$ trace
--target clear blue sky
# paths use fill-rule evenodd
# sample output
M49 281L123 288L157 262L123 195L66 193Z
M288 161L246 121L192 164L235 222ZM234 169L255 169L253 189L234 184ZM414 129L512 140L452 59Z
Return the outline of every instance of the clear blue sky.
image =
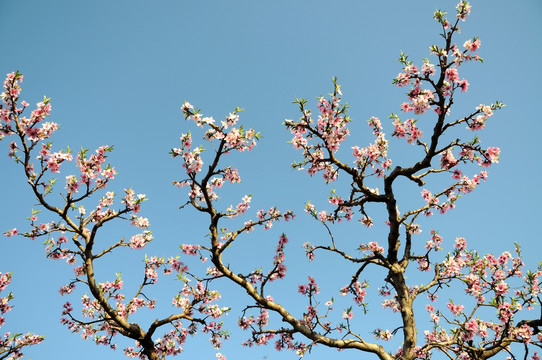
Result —
M3 35L0 74L20 70L24 75L22 98L34 105L45 94L52 99L52 119L62 127L53 139L57 148L94 148L103 144L116 145L110 160L119 173L112 187L118 192L129 186L151 198L143 207L143 214L149 217L156 241L141 252L128 252L103 266L103 280L110 280L118 270L134 281L140 279L143 254L167 256L177 253L178 243L203 241L207 227L204 219L189 211L180 212L177 208L187 196L169 184L182 176L179 163L168 156L169 149L177 146L180 134L192 129L196 142L199 132L182 118L179 107L185 99L203 109L204 114L220 119L238 106L246 109L240 121L262 132L263 139L253 152L237 159L244 184L225 189L233 199L253 192L253 210L275 204L284 209L291 208L299 215L295 223L280 226L272 233L260 233L246 239L261 245L249 244L241 257L270 263L272 255L254 255L259 247L272 249L281 230L292 238L289 250L291 279L275 289L277 296L289 296L306 277L300 247L304 241L326 235L301 210L306 199L324 205L329 191L320 180L290 170L289 163L300 158L287 142L291 137L281 124L285 118L298 118L295 97L313 98L331 92L331 78L337 75L355 122L349 142L362 146L372 140L365 120L375 115L385 123L385 132L391 134L391 124L385 120L392 111L398 114L405 92L390 83L401 69L396 60L401 50L418 64L429 55L428 46L438 41L439 26L431 17L437 7L454 13L456 0L324 1L320 0L230 1L142 0L90 1L0 0L0 30ZM484 144L501 147L501 163L489 169L489 180L459 202L455 212L430 219L448 241L462 235L482 252L512 250L514 241L522 243L529 265L541 260L539 231L541 162L538 155L542 126L539 118L542 47L542 4L539 0L487 1L473 0L472 13L458 38L458 43L479 35L485 64L467 64L460 73L470 81L469 93L457 97L457 114L466 113L479 104L502 100L507 106L493 117L480 135ZM103 349L72 334L59 323L62 302L78 303L78 295L62 300L56 290L72 278L71 267L45 259L40 241L0 238L0 272L14 272L11 290L16 296L4 330L19 332L30 330L47 336L45 343L26 352L34 359L109 359L123 358L122 352ZM0 231L14 227L23 228L34 202L21 172L7 156L7 141L0 152L2 203L0 210ZM230 359L297 359L294 353L276 353L272 348L244 349L237 345L248 336L235 330L222 351ZM188 341L183 358L214 359L214 352L204 335ZM379 239L385 230L380 222L372 230L339 231L346 240ZM225 288L224 304L234 306L228 321L234 324L244 297ZM330 283L340 272L333 263L315 263L310 267ZM162 315L168 312L173 291L163 287L157 294ZM319 347L309 358L323 359L337 353ZM393 153L397 164L413 161L409 154ZM342 352L338 358L360 358L357 352ZM403 196L420 199L419 188L407 188L415 192ZM375 301L373 316L384 316ZM111 235L123 233L111 228Z

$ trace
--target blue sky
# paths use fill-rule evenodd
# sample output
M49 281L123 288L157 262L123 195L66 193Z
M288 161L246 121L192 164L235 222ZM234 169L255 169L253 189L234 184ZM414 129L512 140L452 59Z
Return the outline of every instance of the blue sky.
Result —
M136 0L77 2L72 1L0 0L0 29L4 35L0 74L19 70L25 75L22 98L34 105L45 94L52 99L52 119L62 127L53 138L56 148L95 148L105 143L116 147L109 159L119 173L112 185L117 192L129 186L151 198L142 209L149 218L156 241L143 251L126 253L104 264L103 278L109 280L119 268L128 278L139 279L143 254L168 256L176 254L179 243L204 241L207 227L204 218L188 210L177 210L187 195L169 184L182 176L180 164L168 156L169 149L178 146L179 135L191 129L197 142L198 131L181 117L180 106L186 99L208 115L220 119L238 106L244 108L240 121L262 133L263 138L253 152L235 158L244 183L225 189L224 198L236 199L247 193L254 193L253 210L274 205L297 212L297 222L246 238L247 244L233 260L271 261L272 254L257 254L257 250L272 249L281 230L290 237L291 279L276 287L277 296L290 296L311 270L330 283L341 276L340 269L331 262L302 265L301 243L326 235L302 211L305 200L324 205L330 188L323 185L321 179L290 170L290 163L301 158L287 143L291 136L281 125L285 118L299 118L295 97L314 98L332 91L331 78L337 75L354 122L349 143L364 146L373 140L365 120L375 115L385 123L385 132L392 133L387 115L399 112L405 91L390 84L401 68L395 60L402 49L416 64L429 55L428 46L439 41L439 26L431 17L438 7L453 13L457 1L402 0L370 1L200 1L170 0L152 2ZM444 216L431 218L431 225L450 241L462 235L481 252L511 250L515 241L522 243L527 263L533 266L541 259L539 234L541 165L537 154L542 127L538 113L542 50L540 23L542 4L538 0L506 1L472 1L472 12L456 42L480 36L485 64L469 63L460 72L470 83L469 92L456 98L456 114L466 113L479 104L502 100L507 106L495 115L480 136L484 144L501 147L501 162L489 170L489 179L474 192L460 200L456 210ZM2 330L31 331L48 336L45 343L26 352L32 359L69 359L76 353L79 359L117 359L123 355L84 341L59 324L62 300L56 290L73 276L68 265L46 260L39 240L0 238L0 272L14 272L11 290L15 295L14 308ZM25 228L25 220L35 203L19 169L7 158L7 141L2 142L0 185L3 191L0 222L2 232L12 227ZM222 351L231 359L296 359L293 353L276 353L272 348L242 349L238 344L248 336L235 330ZM214 352L203 335L188 341L184 357L214 358ZM381 222L368 232L356 224L335 230L346 239L383 236L385 230ZM234 306L228 321L233 324L245 297L224 285L224 304ZM397 164L408 164L416 154L401 146L390 155ZM156 295L167 313L173 292L164 285ZM405 200L420 199L418 188L405 186ZM320 359L336 353L319 347L309 358ZM108 229L106 235L122 234L123 229ZM359 354L344 351L340 358L353 358ZM384 314L375 302L375 317ZM67 299L76 304L77 295Z

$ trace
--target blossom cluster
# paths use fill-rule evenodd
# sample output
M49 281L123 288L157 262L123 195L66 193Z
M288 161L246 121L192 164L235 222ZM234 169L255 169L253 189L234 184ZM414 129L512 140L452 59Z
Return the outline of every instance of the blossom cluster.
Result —
M20 94L22 90L20 85L23 80L23 75L17 71L7 74L3 84L4 91L0 93L0 97L5 105L0 108L0 140L5 137L20 131L34 144L41 140L47 139L58 129L58 125L53 122L42 122L46 117L50 115L51 108L50 99L44 97L43 101L37 103L29 118L20 116L29 104L25 100L21 101L22 108L17 107ZM17 121L18 128L12 128L13 121Z
M334 78L334 90L331 99L319 98L317 105L319 112L317 121L313 119L311 111L305 108L307 101L303 99L296 100L303 116L297 121L286 119L285 124L293 136L291 141L293 148L303 150L303 162L291 164L294 168L301 169L308 165L307 173L312 176L321 171L326 183L336 181L341 167L335 156L340 146L349 134L348 124L351 120L347 114L348 105L340 105L342 93L339 86ZM370 167L377 176L383 176L385 170L391 168L391 160L387 158L388 143L383 132L380 120L373 116L368 122L376 138L375 143L363 148L353 147L354 164L361 172Z
M392 115L394 119L393 124L395 128L392 136L399 138L406 138L409 144L415 143L418 139L422 137L423 133L415 124L417 120L410 118L403 122L400 121L398 115Z
M370 167L378 177L383 177L385 170L391 169L392 160L387 157L388 145L388 140L386 140L382 125L379 119L373 116L368 122L369 126L373 128L373 134L376 138L375 143L363 148L356 146L353 147L353 155L355 159L354 162L362 174L366 168Z
M186 169L187 179L173 182L177 187L190 186L189 198L201 204L207 204L218 199L217 189L221 188L226 182L237 183L242 181L236 168L226 167L222 169L216 169L216 161L211 166L212 170L204 184L195 182L196 175L202 171L204 162L203 157L204 147L193 147L192 134L188 132L180 136L181 147L172 149L170 153L173 157L182 157L182 167ZM217 141L218 143L215 159L232 151L249 151L255 146L260 135L252 129L245 130L242 125L236 127L239 119L238 113L242 111L239 107L232 113L219 125L215 124L215 120L211 117L205 117L189 103L185 102L181 108L186 119L192 119L199 127L207 129L203 137L208 142ZM228 217L232 218L244 213L249 207L251 195L246 195L237 206L231 206L228 210Z
M515 341L526 344L532 341L542 341L542 337L535 338L532 328L520 322L514 324L514 315L524 308L531 309L538 300L541 270L524 274L522 269L524 265L521 256L519 246L516 247L516 257L506 251L498 256L491 254L481 256L475 251L467 251L467 245L464 238L457 238L455 242L455 252L451 254L441 263L436 265L440 281L447 279L457 279L465 285L465 294L474 297L476 305L470 310L466 307L471 302L460 303L451 300L446 303L446 307L453 317L451 320L442 310L437 310L429 303L426 308L434 325L433 331L426 330L424 333L428 346L435 346L439 343L448 342L459 336L459 343L473 341L476 337L478 342L489 346L504 338L509 338ZM475 310L484 307L494 308L496 320L481 320ZM442 327L441 323L442 319L452 327L448 330ZM431 296L431 301L435 302L437 297ZM456 353L461 353L460 348L455 348ZM516 284L522 285L513 287L514 279Z
M273 261L274 266L272 270L268 274L267 276L271 282L272 281L284 278L286 275L287 268L285 264L284 265L285 255L284 250L285 246L288 242L288 238L283 233L279 239L278 243L276 247L275 254Z
M112 151L114 147L105 145L100 147L92 154L87 158L87 150L82 150L77 154L76 162L81 174L78 179L75 175L68 175L66 178L66 188L71 194L78 192L79 185L85 185L87 189L94 187L98 189L105 187L109 180L113 179L116 174L114 168L109 165L104 165L107 158L107 153Z
M304 161L299 164L295 163L291 165L295 168L302 169L306 165L310 165L307 169L307 174L314 175L322 170L325 182L333 182L337 177L337 172L331 161L325 156L337 152L342 143L350 133L346 125L351 121L346 112L346 107L340 105L341 93L340 86L335 83L335 90L330 100L323 98L319 98L317 104L319 112L318 118L315 123L310 110L305 109L306 100L296 100L300 107L302 116L298 122L286 119L285 124L293 136L291 143L295 149L301 149L303 152ZM316 145L309 142L316 138Z
M162 355L175 355L180 353L188 335L194 335L198 329L198 325L192 316L193 311L198 311L205 318L209 317L215 319L228 312L230 308L220 307L213 303L220 299L220 293L208 289L202 282L198 282L195 287L190 285L190 280L184 275L188 273L188 267L176 258L170 258L146 257L143 287L157 282L159 268L166 275L174 273L185 281L183 289L171 300L174 306L181 309L184 315L175 317L169 322L173 328L165 333L162 338L156 339L155 350ZM69 302L65 302L61 322L73 332L81 333L83 339L90 339L100 345L106 345L115 349L114 337L118 334L117 325L106 319L110 316L98 300L83 295L81 299L82 315L89 320L81 321L72 315L73 307ZM155 309L157 300L147 298L141 290L133 298L127 298L122 292L124 283L118 274L114 282L104 282L97 285L107 299L111 299L115 315L127 321L129 316L135 313L142 308ZM202 332L211 334L210 340L214 347L219 348L222 340L229 337L228 333L222 329L222 324L215 321L207 322L203 321ZM140 357L143 353L142 343L136 342L136 346L124 349L125 355L129 357ZM72 283L61 288L61 294L70 293L73 289ZM188 328L183 327L182 319L188 318L189 324Z

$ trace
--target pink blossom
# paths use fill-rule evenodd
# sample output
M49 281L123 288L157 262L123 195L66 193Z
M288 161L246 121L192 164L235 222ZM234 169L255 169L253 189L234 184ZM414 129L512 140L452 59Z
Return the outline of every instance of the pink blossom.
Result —
M450 149L447 149L443 154L441 158L441 167L444 169L450 169L456 165L457 165L458 161L457 160Z
M362 224L366 226L367 227L371 227L373 225L373 221L370 217L366 216L361 219Z
M377 242L369 242L367 245L368 250L373 252L376 253L384 253L384 249L381 245L380 247Z
M328 220L328 216L326 211L324 210L323 210L318 213L318 219L323 222L326 222L324 221Z
M507 284L503 281L499 281L495 286L495 292L497 296L501 296L507 293L508 293L508 284Z
M66 189L67 189L69 193L77 193L79 185L79 184L75 175L69 175L67 176L66 177Z
M459 237L457 238L456 238L454 247L459 250L465 250L466 248L466 242L465 238Z
M344 318L342 319L346 319L348 320L353 318L354 314L351 310L352 309L347 309L349 310L344 311L342 317Z
M410 74L406 73L402 72L404 73L399 73L395 79L396 83L396 86L402 87L408 85L410 82Z
M374 333L375 338L387 341L391 340L394 337L389 329L384 330L379 328L375 330L374 329L373 335Z
M3 234L6 235L7 237L11 237L19 234L18 230L17 228L13 228L13 229L7 231Z
M150 231L146 231L146 232L132 236L130 240L130 247L133 249L140 249L142 248L153 239L153 238Z
M456 305L450 302L446 304L448 305L447 306L452 313L454 315L458 315L462 313L463 313L464 307L463 305Z
M486 151L486 155L490 158L488 159L493 163L498 163L499 160L500 150L498 147L488 147Z
M476 319L472 319L468 322L467 322L465 326L468 331L475 332L478 330L478 324Z
M197 255L200 249L200 245L183 244L179 246L183 254L192 255Z
M475 39L470 39L466 41L465 42L463 45L468 51L473 52L477 51L480 47L481 45L481 41L477 38L473 38Z
M382 308L390 308L394 313L397 312L398 312L400 307L398 302L394 299L385 299L382 303Z
M457 81L458 88L459 87L460 87L462 92L466 92L468 90L469 84L467 80L465 79L460 80L462 81Z
M459 78L458 71L456 67L451 67L447 69L446 70L446 78L450 81L454 82L458 80Z
M471 5L465 0L463 0L459 2L460 3L456 6L457 12L457 18L463 21L465 21L467 16L470 14L471 9Z

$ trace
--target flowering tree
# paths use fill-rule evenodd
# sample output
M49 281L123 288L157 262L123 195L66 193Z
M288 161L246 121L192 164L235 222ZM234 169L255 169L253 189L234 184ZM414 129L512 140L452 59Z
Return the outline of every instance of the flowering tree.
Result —
M468 249L464 238L458 237L446 255L442 254L447 242L432 228L427 238L420 240L419 218L452 210L459 197L474 190L488 176L485 169L500 159L498 147L483 147L477 136L465 141L455 137L462 127L478 132L502 104L481 105L462 117L451 116L456 94L468 91L469 82L458 75L463 63L482 61L477 52L482 42L476 37L466 41L461 48L453 40L471 10L467 1L460 1L454 21L448 21L445 12L437 11L434 17L442 27L443 45L429 47L436 61L425 60L419 68L401 54L402 71L393 81L399 87L411 87L400 111L434 117L419 126L416 119L391 115L392 136L416 147L417 161L398 167L388 155L389 143L380 120L374 116L368 121L376 141L369 146L353 146L350 158L344 160L340 149L349 134L348 105L341 105L341 91L336 79L330 99L319 98L315 117L304 99L297 100L301 113L299 120L286 120L285 126L292 134L292 146L302 152L302 159L292 167L306 170L311 176L321 172L326 184L345 178L350 187L332 191L329 197L330 209L318 209L308 201L305 211L325 228L330 239L317 243L303 244L309 262L320 256L335 256L345 262L345 269L354 268L349 281L334 291L354 301L340 311L334 310L341 301L322 297L321 286L313 275L297 288L308 304L301 313L274 299L269 292L272 283L286 277L286 234L279 237L271 267L265 270L259 263L252 271L238 272L239 263L228 264L223 258L236 249L236 242L258 228L270 229L275 222L295 219L292 211L272 208L257 211L255 217L238 222L249 211L252 195L245 195L237 204L222 208L217 200L222 186L241 182L237 168L224 162L228 154L252 150L260 137L257 131L239 126L239 107L219 123L187 102L181 107L185 117L204 130L203 139L212 145L214 153L193 145L191 132L181 135L181 146L172 150L172 156L180 158L186 174L173 184L188 189L188 205L209 217L210 242L181 246L181 254L205 257L208 252L214 266L204 276L196 277L178 257L145 257L142 282L128 296L120 274L107 281L97 281L96 268L98 260L115 255L123 248L141 249L153 239L148 219L139 215L145 196L126 188L121 198L106 189L117 172L105 162L112 147L103 145L93 153L83 149L75 157L75 171L65 177L65 192L57 196L53 191L61 165L74 161L70 149L55 151L49 137L58 129L57 123L44 121L52 109L47 97L28 116L23 116L29 104L19 100L23 76L18 72L7 74L0 109L0 138L12 137L9 154L22 170L41 208L30 215L30 230L21 233L16 229L7 230L6 236L44 237L48 258L64 260L74 268L74 279L60 289L62 295L70 294L79 286L91 292L80 299L81 315L75 314L72 303L65 302L61 321L72 331L99 344L115 348L118 335L136 340L135 346L123 349L126 356L160 360L180 353L187 338L199 330L210 335L212 345L217 348L228 335L218 318L229 310L216 304L221 295L209 287L214 280L227 278L245 291L254 301L242 310L238 326L252 333L245 346L275 343L275 349L292 349L302 356L318 344L339 349L356 349L380 359L426 359L439 352L452 359L486 359L503 352L515 357L510 346L515 343L524 345L524 357L538 358L529 348L542 346L538 316L518 315L537 306L541 271L524 272L519 245L514 253L484 254ZM338 222L358 219L366 228L375 225L370 209L381 205L386 211L387 240L356 244L353 249L335 242L332 229ZM156 308L159 302L150 296L151 286L157 282L159 272L176 275L183 281L171 298L178 311L145 324L133 320L135 312ZM377 292L383 306L398 318L396 328L367 328L362 315L370 308L369 269L385 278ZM398 202L396 192L400 178L421 186L421 206L408 207ZM100 229L122 221L140 230L126 240L101 237ZM18 344L25 345L30 336L7 336L12 342L0 349L17 356ZM443 303L438 296L445 287L463 288L465 295ZM433 323L428 329L420 329L421 318ZM45 211L47 220L38 220L39 211ZM424 284L411 281L423 278ZM281 321L274 325L274 315ZM442 186L443 175L449 175Z
M13 360L20 359L23 355L22 351L23 347L39 344L43 341L44 337L30 333L22 334L14 334L7 332L0 337L0 359ZM6 321L3 315L12 310L12 306L8 303L13 299L13 295L10 293L6 296L0 296L0 328L4 325ZM10 283L12 275L11 273L0 273L0 293L4 291Z
M96 262L122 248L140 249L153 240L148 219L139 215L141 205L146 199L145 195L136 193L131 189L125 189L119 204L116 193L104 190L116 174L114 167L106 164L107 154L113 148L109 146L102 146L90 155L87 149L79 152L75 159L78 175L71 174L65 177L65 192L56 198L52 193L57 180L51 176L59 172L62 164L74 160L69 149L54 151L51 142L46 142L58 127L57 123L44 121L51 111L50 99L44 98L31 113L29 117L23 115L29 104L19 100L23 75L17 72L8 74L1 97L4 104L0 106L0 139L10 135L14 139L10 144L9 156L20 166L40 206L50 215L54 216L54 220L38 221L39 210L33 211L29 218L30 230L20 235L33 239L40 237L45 238L46 253L49 258L57 260L63 259L73 267L75 278L59 290L61 295L71 294L78 283L91 293L81 297L81 315L74 315L72 303L64 303L61 321L73 332L81 333L82 338L116 349L115 336L120 335L135 340L136 346L123 349L126 356L153 359L162 359L169 355L179 354L188 335L194 335L198 330L210 334L213 346L219 349L222 339L229 337L216 319L229 310L216 305L221 294L208 288L208 280L195 278L191 275L187 266L176 257L145 257L143 280L130 296L123 292L124 283L119 273L111 281L98 281L95 274ZM156 300L151 298L147 288L157 282L159 271L165 274L176 274L184 283L173 295L173 303L179 312L154 320L145 326L129 320L141 308L155 309ZM126 239L112 241L99 237L100 228L107 226L115 220L127 222L141 231ZM20 346L40 342L41 338L8 334L0 345L0 350L18 355ZM102 195L92 209L87 210L89 199L98 194ZM19 235L19 231L15 228L5 232L7 236ZM4 275L1 289L9 282L9 277ZM2 298L3 309L9 310L6 299ZM155 336L159 331L163 331L160 337Z
M180 157L187 174L176 185L188 188L189 203L197 210L209 216L210 244L198 245L198 250L209 251L217 277L226 277L245 290L254 302L243 310L238 325L252 332L246 346L267 344L273 339L276 349L292 349L302 356L316 344L341 349L355 349L372 354L379 359L426 359L439 352L451 359L488 359L503 351L515 358L510 346L514 343L523 344L527 359L530 346L542 347L542 337L538 331L541 320L520 320L519 311L533 309L538 303L541 269L525 273L519 245L511 252L484 255L468 249L464 238L458 237L446 255L440 255L447 242L432 228L428 238L420 240L418 218L452 210L460 196L472 192L487 176L486 168L499 161L498 147L484 147L478 137L466 135L470 140L455 138L462 128L467 128L467 134L484 129L487 120L504 105L499 102L479 106L463 116L452 116L451 108L460 92L467 92L470 83L459 75L459 68L469 62L483 62L477 53L482 41L476 37L465 41L462 47L453 42L461 24L471 12L469 2L460 1L455 19L448 20L444 11L436 11L434 17L442 28L443 46L429 46L435 62L425 59L420 69L402 52L399 61L404 69L392 82L400 87L411 87L400 111L420 116L427 113L434 115L430 124L418 127L416 118L403 119L392 113L393 138L403 139L418 149L419 158L405 166L393 165L388 153L389 143L380 120L374 116L368 121L376 141L364 147L354 146L350 159L342 160L338 150L349 134L348 105L341 105L341 90L336 80L331 98L319 98L315 117L304 99L296 100L301 112L300 120L286 120L285 126L292 134L292 146L302 152L302 160L293 164L294 169L307 169L309 176L321 173L326 184L345 177L351 186L341 191L333 190L329 198L332 210L318 210L309 201L305 211L328 230L329 240L317 244L305 243L307 259L312 262L319 253L338 257L354 269L350 281L337 291L340 296L352 296L353 303L336 316L333 310L334 299L320 298L320 284L310 275L307 283L299 285L298 292L306 297L307 306L301 315L275 300L268 291L270 283L286 276L285 249L288 239L284 234L280 236L271 268L267 270L260 268L243 273L223 258L234 249L234 242L259 227L270 229L274 221L293 219L294 213L273 208L257 211L256 216L234 230L229 229L237 223L231 220L245 214L251 202L251 195L245 195L237 205L222 209L217 205L218 191L224 184L241 182L238 171L223 160L230 152L251 150L258 140L258 132L238 126L238 108L219 124L186 101L182 108L186 119L191 119L205 131L203 137L215 150L206 161L209 165L205 167L203 146L193 147L191 132L181 135L181 147L172 151L173 156ZM332 232L333 224L358 218L365 227L375 224L367 207L371 204L384 206L387 216L388 235L386 240L357 244L355 249L337 245ZM385 279L377 294L383 297L382 306L398 316L396 329L370 328L376 339L366 338L367 325L354 309L368 310L368 269L381 272ZM423 201L420 206L401 210L395 192L399 179L406 179L420 186ZM439 301L438 296L446 286L463 288L465 295L449 301ZM408 283L406 274L417 272L425 279L426 283ZM433 326L424 330L418 329L419 319L429 319ZM441 187L444 174L451 174L451 181ZM282 324L272 325L270 316L275 314ZM428 187L430 178L436 185ZM539 359L535 351L531 358ZM379 184L381 192L372 184Z

